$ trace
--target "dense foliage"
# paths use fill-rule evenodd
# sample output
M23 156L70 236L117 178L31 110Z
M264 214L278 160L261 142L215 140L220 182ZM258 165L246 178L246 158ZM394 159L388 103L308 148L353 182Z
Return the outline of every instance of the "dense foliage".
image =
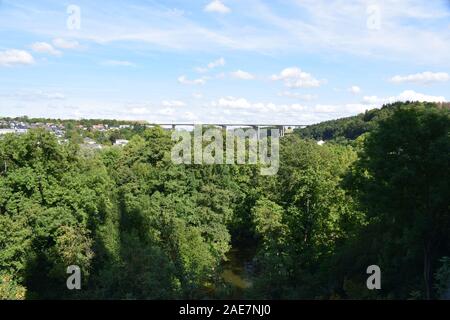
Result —
M399 109L403 107L406 103L397 102L396 103L385 105L378 109L369 110L364 113L355 116L334 120L327 121L300 129L296 129L296 133L300 135L303 138L328 141L330 140L342 143L347 143L359 137L359 136L376 128L379 122L389 117ZM408 105L415 106L424 106L428 108L439 108L450 109L450 103L442 103L438 105L431 103L407 102Z
M400 103L353 118L326 123L281 138L280 170L276 176L262 176L255 165L174 165L169 157L172 146L171 133L160 128L142 129L130 134L130 143L124 147L111 147L89 153L73 139L61 144L52 134L42 130L31 130L27 135L6 135L0 139L0 299L171 299L228 298L232 297L270 299L339 299L354 298L399 299L444 297L449 291L450 222L449 205L450 115L448 109L420 103ZM239 289L224 276L233 252L247 252L243 275L250 284ZM376 264L382 269L382 290L371 291L366 288L366 267ZM82 290L68 291L66 267L77 264L82 270ZM352 144L333 142L321 146L306 138L357 138Z

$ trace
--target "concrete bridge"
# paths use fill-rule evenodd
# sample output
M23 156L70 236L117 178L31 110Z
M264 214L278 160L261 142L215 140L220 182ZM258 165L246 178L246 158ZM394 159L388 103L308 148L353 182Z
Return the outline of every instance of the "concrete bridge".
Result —
M196 125L200 125L208 127L209 126L222 128L223 130L227 130L232 127L233 128L252 128L258 131L258 137L259 135L259 129L268 128L277 128L280 132L280 136L284 136L288 131L298 128L304 128L308 125L298 124L253 124L231 123L224 124L222 123L148 123L147 126L152 126L171 127L174 131L178 127L190 127L194 128Z

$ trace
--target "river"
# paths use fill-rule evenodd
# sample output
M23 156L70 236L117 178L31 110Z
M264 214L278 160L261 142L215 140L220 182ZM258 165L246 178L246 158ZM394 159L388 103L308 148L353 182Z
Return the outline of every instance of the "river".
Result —
M227 254L228 261L224 262L223 268L224 268L222 275L223 280L232 287L233 291L231 299L241 299L244 297L245 291L252 287L251 275L253 271L253 259L255 251L254 248L244 247L246 248L233 247Z

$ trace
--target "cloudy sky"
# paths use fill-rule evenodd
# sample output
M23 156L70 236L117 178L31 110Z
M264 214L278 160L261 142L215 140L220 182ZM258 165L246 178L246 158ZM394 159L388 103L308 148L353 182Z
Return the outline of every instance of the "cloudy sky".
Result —
M0 116L17 116L21 115L68 118L113 118L159 122L308 124L354 114L397 100L447 101L450 97L450 0L440 0L177 0L128 0L70 0L0 0Z

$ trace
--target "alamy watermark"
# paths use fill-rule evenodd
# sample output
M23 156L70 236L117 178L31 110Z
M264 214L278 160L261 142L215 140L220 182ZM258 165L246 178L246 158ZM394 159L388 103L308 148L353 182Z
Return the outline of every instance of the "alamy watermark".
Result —
M367 268L366 273L370 275L366 281L366 285L369 290L380 290L381 288L381 268L377 265L372 265Z
M204 130L203 125L196 125L194 129L193 135L187 131L174 131L172 134L172 140L177 142L172 149L171 156L173 163L178 164L202 164L206 165L223 164L233 165L234 164L242 165L246 164L255 165L261 165L260 175L273 175L277 174L279 167L279 143L280 133L279 129L247 129L223 130L216 128L208 128Z
M380 6L376 4L372 4L367 7L366 12L368 16L367 19L366 24L368 29L371 30L381 30L381 10Z
M81 28L81 9L78 5L74 5L72 4L67 7L67 14L69 15L67 19L66 24L68 30L80 30Z
M81 270L79 266L76 265L72 265L67 267L67 274L70 274L66 281L66 285L69 290L80 290L81 288Z

